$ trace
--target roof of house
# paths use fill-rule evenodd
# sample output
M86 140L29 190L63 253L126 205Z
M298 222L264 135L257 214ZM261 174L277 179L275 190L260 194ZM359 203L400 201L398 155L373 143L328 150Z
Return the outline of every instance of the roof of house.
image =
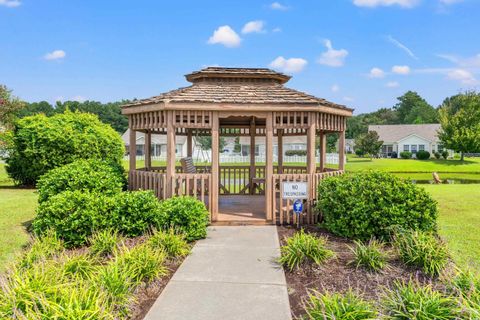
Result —
M342 105L336 104L309 94L282 86L290 79L290 76L265 68L237 68L209 67L186 75L186 79L193 83L191 86L177 89L150 98L134 101L126 105L126 107L153 104L163 102L218 103L259 104L276 104L319 105L347 110L354 110Z
M433 141L438 141L437 135L440 128L440 124L403 124L401 125L369 125L368 130L377 132L379 136L379 140L389 143L397 142L411 135L416 135L428 140Z

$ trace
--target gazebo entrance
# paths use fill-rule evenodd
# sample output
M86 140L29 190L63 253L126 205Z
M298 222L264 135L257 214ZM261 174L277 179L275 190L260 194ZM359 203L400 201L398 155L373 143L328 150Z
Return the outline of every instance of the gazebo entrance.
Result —
M129 189L133 190L140 189L152 189L161 200L173 196L189 195L197 198L205 203L210 212L211 222L296 223L299 217L302 223L315 223L319 219L312 209L316 196L315 191L319 181L325 177L342 173L344 167L345 125L346 117L351 116L353 110L282 86L291 77L266 69L220 68L210 67L186 76L188 81L193 82L192 86L176 90L148 99L133 102L123 107L123 113L129 115L130 147ZM193 172L185 172L175 158L175 138L179 134L187 137L187 154L192 157L194 136L211 136L211 160L209 164L197 166ZM250 164L221 164L220 159L220 140L221 136L242 137L250 140ZM293 165L283 164L283 139L287 136L306 136L307 151L306 162ZM308 186L308 197L305 201L305 214L298 217L293 213L291 200L281 198L283 182L305 182ZM167 160L165 166L153 166L150 155L151 134L165 134L167 138ZM338 170L326 169L326 133L339 133L339 151ZM136 131L145 132L145 164L143 168L136 168ZM265 155L263 163L255 163L255 147L257 139L265 142ZM316 160L316 140L318 136L320 158ZM274 158L274 142L278 147Z

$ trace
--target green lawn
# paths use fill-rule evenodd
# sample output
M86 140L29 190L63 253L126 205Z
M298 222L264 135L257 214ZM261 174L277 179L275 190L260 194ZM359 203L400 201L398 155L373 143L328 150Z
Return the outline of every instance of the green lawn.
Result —
M28 189L14 188L12 183L8 178L5 172L3 164L0 164L0 271L5 269L7 263L13 259L21 250L23 246L27 244L29 237L26 228L33 218L37 200L37 195L34 189Z
M474 184L472 185L426 185L425 188L439 203L440 218L439 219L440 233L447 242L454 258L459 264L464 266L468 265L480 272L480 210L479 206L480 202L480 184Z

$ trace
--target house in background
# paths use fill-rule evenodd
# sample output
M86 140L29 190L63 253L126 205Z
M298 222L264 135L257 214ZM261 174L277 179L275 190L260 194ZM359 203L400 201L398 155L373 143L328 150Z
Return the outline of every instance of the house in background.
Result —
M379 140L383 141L381 152L381 157L392 157L392 154L399 158L401 152L408 151L415 155L417 151L424 150L429 152L433 155L434 152L440 152L444 151L443 145L438 138L438 132L440 129L440 124L413 124L405 125L370 125L368 130L377 132L379 136Z

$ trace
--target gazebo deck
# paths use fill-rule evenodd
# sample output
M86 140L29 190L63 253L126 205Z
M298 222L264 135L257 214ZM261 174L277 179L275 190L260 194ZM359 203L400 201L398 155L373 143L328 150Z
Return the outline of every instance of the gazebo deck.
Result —
M265 206L265 195L221 195L219 198L219 206L218 221L224 223L234 222L247 223L245 224L253 223L253 224L266 222Z

